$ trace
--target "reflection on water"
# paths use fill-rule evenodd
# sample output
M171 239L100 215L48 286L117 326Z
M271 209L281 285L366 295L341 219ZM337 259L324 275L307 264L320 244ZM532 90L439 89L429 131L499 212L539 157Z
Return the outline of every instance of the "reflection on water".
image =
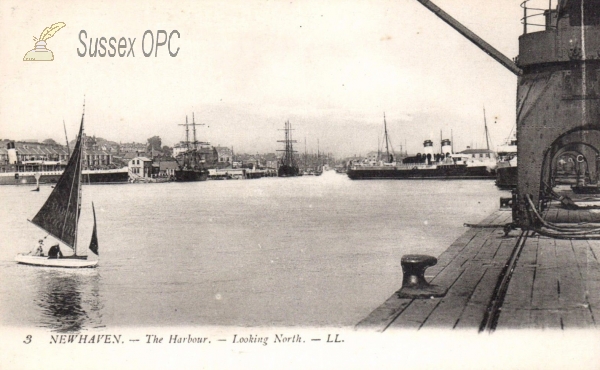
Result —
M101 326L101 311L102 307L99 288L101 277L97 270L74 271L62 271L47 269L38 269L35 279L37 283L35 302L41 310L39 326L48 328L58 332L78 332L83 329Z

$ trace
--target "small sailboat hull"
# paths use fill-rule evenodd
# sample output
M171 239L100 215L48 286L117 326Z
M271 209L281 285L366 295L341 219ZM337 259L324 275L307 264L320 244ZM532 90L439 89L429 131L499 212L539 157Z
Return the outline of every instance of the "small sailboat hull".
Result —
M93 268L97 266L99 260L87 260L87 258L73 258L69 257L57 258L53 258L38 256L20 254L15 257L15 261L21 264L36 266L49 267L76 268Z

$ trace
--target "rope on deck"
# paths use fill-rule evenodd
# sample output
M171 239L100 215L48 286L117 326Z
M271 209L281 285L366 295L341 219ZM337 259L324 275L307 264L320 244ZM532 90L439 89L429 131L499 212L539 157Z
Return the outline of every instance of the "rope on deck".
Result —
M573 226L558 225L544 220L538 212L529 194L525 196L529 205L528 212L530 217L538 221L543 226L534 228L534 231L541 235L559 239L588 239L586 240L600 239L600 229L597 224L580 224Z

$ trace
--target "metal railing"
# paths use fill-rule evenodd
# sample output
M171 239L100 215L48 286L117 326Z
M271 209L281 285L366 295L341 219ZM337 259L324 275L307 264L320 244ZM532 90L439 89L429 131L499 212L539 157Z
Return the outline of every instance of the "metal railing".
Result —
M556 24L552 24L552 15L557 11L552 9L552 0L548 0L548 8L543 8L528 6L528 3L535 1L537 5L541 1L531 0L524 0L520 5L523 10L523 18L520 20L523 25L523 34L528 34L528 26L539 27L543 27L547 30L552 28L556 28ZM538 23L540 21L540 17L544 17L544 24Z

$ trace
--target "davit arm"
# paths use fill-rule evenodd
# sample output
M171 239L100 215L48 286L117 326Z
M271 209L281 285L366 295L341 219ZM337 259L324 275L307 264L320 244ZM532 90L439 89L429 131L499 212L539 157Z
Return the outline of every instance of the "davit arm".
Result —
M522 73L522 70L511 60L467 28L440 8L428 0L417 0L423 5L461 34L472 42L490 56L519 77Z

